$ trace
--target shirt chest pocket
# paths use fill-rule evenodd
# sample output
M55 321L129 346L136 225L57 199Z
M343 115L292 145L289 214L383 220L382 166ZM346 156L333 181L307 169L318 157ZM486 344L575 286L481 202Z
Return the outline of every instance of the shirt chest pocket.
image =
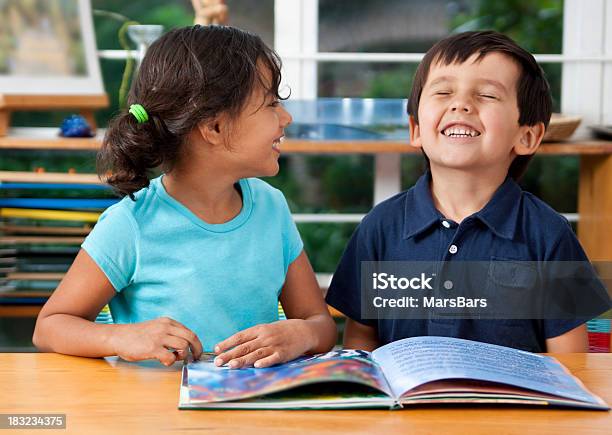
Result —
M487 296L491 306L495 307L495 311L500 316L496 318L519 319L536 318L541 306L540 296L538 291L538 272L535 264L530 262L507 259L499 257L492 257L489 263L486 290Z

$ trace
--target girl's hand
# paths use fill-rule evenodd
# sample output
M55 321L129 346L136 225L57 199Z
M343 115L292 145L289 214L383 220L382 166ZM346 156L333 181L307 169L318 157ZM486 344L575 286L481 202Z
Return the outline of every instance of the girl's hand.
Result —
M202 344L196 334L180 323L168 317L162 317L149 321L126 325L118 325L117 331L112 338L112 345L116 355L127 361L136 361L148 359L156 359L168 367L178 360L186 357L190 348L195 359L199 358L203 350Z
M316 347L317 336L305 320L299 319L289 319L255 326L239 332L216 345L214 350L217 355L214 362L218 367L226 363L231 368L240 368L246 366L253 366L257 368L261 368L288 361L297 357Z

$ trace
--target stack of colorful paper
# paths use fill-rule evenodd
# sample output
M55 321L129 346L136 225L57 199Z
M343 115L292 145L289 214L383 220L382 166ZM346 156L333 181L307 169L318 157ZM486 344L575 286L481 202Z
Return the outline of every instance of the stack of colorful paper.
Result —
M18 181L6 179L15 175L0 178L0 305L32 305L44 303L56 287L72 263L84 238L89 232L103 210L118 201L112 195L108 187L101 184L85 183L77 183Z
M597 318L587 322L588 335L589 339L589 352L600 352L607 353L611 352L611 326L612 320L608 318Z

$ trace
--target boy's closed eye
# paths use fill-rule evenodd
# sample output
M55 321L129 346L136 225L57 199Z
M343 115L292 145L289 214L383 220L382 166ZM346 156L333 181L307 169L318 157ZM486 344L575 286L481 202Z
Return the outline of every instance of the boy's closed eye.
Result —
M432 89L431 95L436 96L444 97L452 94L451 90L445 89L434 89L433 91Z

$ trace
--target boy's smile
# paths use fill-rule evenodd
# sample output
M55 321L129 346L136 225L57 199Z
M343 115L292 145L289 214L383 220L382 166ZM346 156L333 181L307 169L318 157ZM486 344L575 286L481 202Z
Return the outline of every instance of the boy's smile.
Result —
M474 126L467 122L459 120L447 122L442 128L441 133L447 137L459 141L463 138L473 138L481 135L480 131L477 130Z
M519 125L519 111L517 101L517 83L520 76L520 67L511 57L494 51L476 62L477 54L460 64L443 65L437 62L433 62L419 102L418 124L411 119L411 141L413 146L422 147L429 158L432 169L444 167L474 171L488 170L505 173L515 156L524 152L514 148L520 147L528 127Z

